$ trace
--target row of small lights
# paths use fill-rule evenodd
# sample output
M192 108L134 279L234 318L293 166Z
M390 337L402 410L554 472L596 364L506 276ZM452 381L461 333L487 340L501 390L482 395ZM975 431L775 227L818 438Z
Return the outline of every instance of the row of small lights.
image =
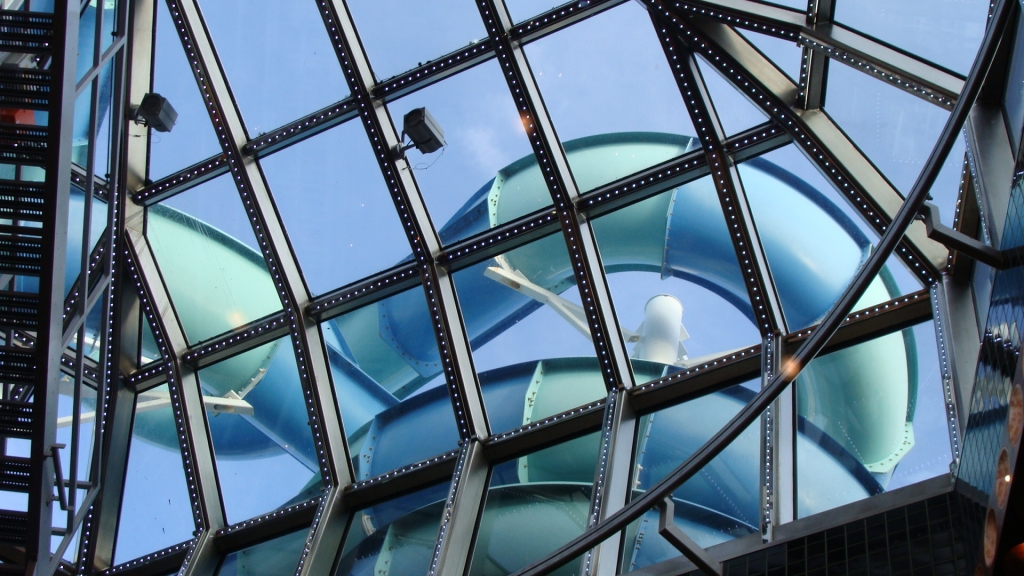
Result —
M179 387L181 382L176 372L166 340L165 331L162 321L155 313L147 290L129 247L125 247L125 268L131 276L138 294L141 309L151 328L155 342L163 359L161 363L166 366L167 382L178 438L181 455L191 502L194 521L199 530L205 525L202 507L200 502L198 482L195 471L194 458L191 449L189 432L186 427Z
M810 156L818 161L826 175L835 183L842 193L848 196L878 231L884 232L888 224L861 196L838 164L831 159L826 151L815 142L801 124L799 117L790 110L789 106L782 103L769 91L757 85L747 77L730 62L724 59L724 54L719 54L713 45L699 37L670 10L664 7L659 0L644 0L645 4L656 10L675 26L677 30L687 38L689 45L701 51L717 69L727 76L736 88L749 94L753 102L792 134L793 138L808 152ZM923 266L919 257L908 249L905 242L901 242L898 248L909 268L929 285L935 280L927 267Z
M80 284L81 277L76 282L72 291L65 303L62 318L66 320L70 312L77 307L82 288ZM92 277L107 250L106 244L101 242L93 254L89 263L87 277ZM107 283L112 276L108 275L93 289L105 289ZM104 236L107 236L105 231Z
M350 492L364 489L375 484L389 481L409 473L418 469L433 465L452 459L460 452L457 448L446 453L399 468L391 470L385 473L375 477L355 482L346 489Z
M184 190L183 185L205 176L218 175L226 171L227 163L226 156L222 153L208 159L179 172L171 175L160 181L144 188L134 195L133 200L139 204L144 204L154 197L159 196L167 190L180 187Z
M553 211L538 216L511 229L503 230L493 235L486 236L466 245L453 247L439 255L437 259L439 263L447 264L456 261L499 243L555 221L557 215Z
M960 448L959 425L953 387L953 379L946 342L947 334L943 315L940 309L939 287L937 282L929 290L932 301L933 315L942 379L948 428L952 444L952 459L954 464L960 461Z
M952 109L955 101L919 83L911 81L879 68L870 62L844 50L823 44L812 38L801 35L797 43L803 47L819 51L834 59L839 59L851 66L859 69L864 72L882 79L900 88L925 98L946 109Z
M324 493L319 498L319 503L312 523L307 535L302 552L297 565L295 576L301 576L303 573L303 568L310 552L312 550L323 516L330 501L329 497L332 491L336 489L334 486L327 485Z
M258 325L240 332L232 333L227 337L215 340L207 344L187 352L183 356L183 362L194 363L209 355L226 348L241 344L266 332L287 326L287 319L285 313L279 313L272 318Z
M362 75L357 70L345 38L341 34L341 25L327 0L318 0L321 14L333 43L351 92L358 103L361 118L370 140L390 193L423 278L423 287L430 310L441 359L461 438L470 438L475 432L474 428L483 423L471 422L466 410L466 392L453 362L450 341L450 328L443 320L446 315L445 308L453 303L442 302L439 296L438 277L426 241L425 234L433 234L434 230L422 230L415 218L408 195L419 193L414 190L406 190L400 179L396 162L388 146L383 124L375 115L377 111L370 89L360 79L370 76L367 69ZM382 113L387 114L386 109L381 108Z
M265 523L273 519L315 506L319 506L324 499L324 494L311 499L252 518L217 530L215 536L220 537L242 530Z
M378 279L370 283L358 285L351 290L347 290L338 295L332 297L327 300L318 302L309 307L308 312L310 315L314 315L336 306L346 301L379 291L394 284L416 276L420 273L414 264L408 267L383 278Z
M762 482L765 488L765 494L763 503L762 536L767 536L766 530L772 521L771 515L774 508L775 491L774 476L773 472L775 456L774 445L774 436L776 416L773 404L765 411L763 447L764 453L764 470ZM775 363L775 354L776 338L773 334L764 339L762 360L763 358L764 373L762 377L762 383L770 381L775 375L776 368Z
M333 125L332 121L344 122L355 109L354 98L349 97L336 103L327 110L323 110L308 116L274 131L260 136L246 144L243 148L243 152L247 154L255 154L281 140L309 132L317 128L325 129Z
M100 573L103 576L112 576L124 572L141 565L148 564L155 561L180 552L193 546L194 540L189 540L163 549L112 567Z

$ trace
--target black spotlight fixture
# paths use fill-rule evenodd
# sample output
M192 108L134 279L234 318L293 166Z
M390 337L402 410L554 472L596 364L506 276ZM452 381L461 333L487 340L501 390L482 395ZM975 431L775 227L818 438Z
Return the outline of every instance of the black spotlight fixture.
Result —
M175 124L177 117L177 113L167 99L156 93L148 93L144 97L140 105L134 110L133 121L146 125L160 132L170 132Z
M411 140L411 144L405 145L399 144L396 148L396 156L401 157L406 150L414 147L423 154L431 153L445 146L443 130L427 109L421 107L410 111L403 117L403 136L407 136Z

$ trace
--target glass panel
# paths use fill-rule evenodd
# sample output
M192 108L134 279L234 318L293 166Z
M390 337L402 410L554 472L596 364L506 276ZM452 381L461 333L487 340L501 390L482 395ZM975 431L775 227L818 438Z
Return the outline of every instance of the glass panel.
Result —
M730 136L768 121L768 116L753 104L713 67L703 57L697 56L697 63L725 134Z
M793 42L788 41L772 36L737 28L736 30L769 59L794 82L798 82L803 59L803 53L801 48Z
M519 193L518 178L511 188L501 186L516 173L512 166L528 164L531 168L536 165L520 119L497 62L492 60L389 104L389 108L396 125L412 109L426 107L444 130L446 145L441 151L425 155L412 148L406 153L435 225L441 232L442 241L448 243L495 225L493 218L488 222L487 216L497 210L481 208L489 199L499 200L499 192L515 190L514 199L502 198L502 219L509 220L550 204L550 196L542 181L529 188L530 194ZM523 197L532 201L513 201Z
M94 148L94 170L95 174L109 181L110 177L110 167L109 162L110 158L111 134L113 128L110 121L113 103L112 95L113 73L113 60L109 60L100 73L98 91L98 114L97 133Z
M309 420L290 336L286 337L200 370L199 375L227 521L231 524L317 496L322 489L317 458L309 425Z
M541 559L582 533L586 528L600 443L600 432L592 434L496 465L492 468L489 485L474 544L469 576L503 576L517 571ZM551 574L562 576L577 573L579 561L571 561Z
M233 182L227 175L202 184L149 209L147 213L147 237L186 335L191 342L197 342L220 334L281 309L281 303L262 256L256 249L255 238Z
M449 483L445 482L396 499L390 500L356 512L351 523L334 576L365 576L391 574L402 575L426 574L429 570L431 560L446 497L449 490Z
M83 229L85 213L85 193L76 186L72 184L68 212L68 232L65 265L65 297L69 294L81 271L81 262L83 239ZM91 243L89 247L90 254L101 236L105 230L107 205L104 201L94 198L91 207L91 223L89 233Z
M459 440L452 407L442 369L432 322L423 290L417 287L321 324L330 362L337 399L343 418L357 480L366 479L456 448Z
M1010 59L1006 74L1007 84L1004 99L1004 108L1011 137L1011 144L1016 150L1021 141L1024 124L1024 20L1018 12L1017 19L1017 25L1011 54L1016 55Z
M151 132L149 170L149 178L156 180L221 152L221 147L213 128L210 117L175 29L165 2L157 2L155 53L153 65L153 91L167 98L178 114L177 120L171 132Z
M157 344L152 328L143 315L140 319L141 326L140 341L140 355L138 365L140 368L160 359L163 357Z
M500 433L602 398L607 395L563 236L555 234L457 272L453 276L467 333L470 341L492 432Z
M392 0L384 3L379 0L350 0L347 5L357 25L360 38L370 60L376 78L385 79L426 63L438 57L487 37L479 12L472 0L436 0L429 2L418 0Z
M985 31L990 5L989 0L904 0L897 2L882 0L838 0L835 9L835 20L931 61L965 75L969 72Z
M124 0L103 0L103 8L101 28L101 56L112 45L117 33L115 27L117 23L118 5L119 3L123 4Z
M760 422L756 421L705 467L673 493L675 524L703 548L760 532L761 468ZM636 467L632 497L636 498L678 466L730 420L754 395L760 384L757 379L639 418L635 453ZM625 531L622 572L635 570L681 555L678 551L658 534L659 511L655 508L631 524Z
M215 42L219 59L224 68L250 135L261 134L344 98L349 92L334 51L315 4L311 2L282 2L270 0L203 0L202 5L204 19Z
M956 209L964 168L964 159L966 150L965 137L956 139L950 152L942 166L938 175L929 192L929 201L939 208L941 222L949 227L953 226Z
M192 538L195 527L191 506L168 388L166 384L139 394L136 401L135 414L126 472L114 559L116 565Z
M276 576L292 573L296 567L306 541L309 529L295 532L228 554L225 558L217 572L217 576Z
M92 0L86 4L80 14L78 40L78 51L76 67L77 72L76 81L80 81L93 65L95 57L95 43L97 31L96 20L96 0Z
M789 330L795 331L817 323L840 297L877 242L877 235L793 144L740 164L739 172L781 302ZM854 307L860 309L921 289L921 284L893 257Z
M698 146L692 137L695 133L647 11L631 1L526 46L525 50L548 111L563 143L579 191L586 191L670 159ZM637 143L629 156L619 153L622 140Z
M797 446L797 517L804 517L941 474L948 474L951 457L933 328L929 322L914 328L894 333L814 359L797 378L797 398L799 431Z
M72 162L82 168L86 167L89 155L90 145L91 97L92 92L91 88L85 90L75 99L72 149Z
M314 294L322 293L395 265L410 255L410 248L389 192L374 157L361 123L356 119L262 159L261 164L287 229L290 241L299 259L305 279Z
M908 193L928 157L949 114L946 110L847 66L829 65L827 97L824 110L904 196Z
M638 383L646 382L737 349L760 343L761 339L755 326L746 288L712 179L706 177L594 220L593 227L614 301L617 318L631 352L634 375Z

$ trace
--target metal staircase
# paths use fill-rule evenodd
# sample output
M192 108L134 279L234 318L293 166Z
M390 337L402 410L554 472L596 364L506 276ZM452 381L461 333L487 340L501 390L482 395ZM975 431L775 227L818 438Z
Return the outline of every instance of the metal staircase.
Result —
M61 20L52 14L0 9L0 164L11 166L0 180L0 574L40 574L62 569L50 559L50 534L59 535L51 526L55 501L64 506L66 485L60 474L59 446L52 441L55 424L44 421L55 416L55 393L44 389L60 376L46 373L53 370L53 341L61 342L62 321L53 300L64 296L54 276L55 260L63 260L64 250L53 238L59 199L57 177L69 178L62 173L59 150L53 150L62 126L71 121L69 105L61 109L64 75L60 68L66 59L55 51L64 49L53 35ZM36 125L37 111L47 112L48 125ZM45 182L22 179L30 173L45 174ZM57 497L45 493L55 480Z

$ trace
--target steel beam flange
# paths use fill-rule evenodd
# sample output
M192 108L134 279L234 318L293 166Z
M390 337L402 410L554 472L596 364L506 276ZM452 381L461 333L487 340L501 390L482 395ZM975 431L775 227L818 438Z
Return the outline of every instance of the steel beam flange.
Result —
M568 161L560 145L521 47L515 44L509 34L512 23L503 3L492 0L477 0L477 5L531 145L539 168L548 186L561 226L604 381L608 390L633 386L633 381L627 353L612 312L610 296L597 248L589 223L581 218L575 207L579 194L569 169Z
M693 51L702 55L751 101L791 134L793 140L805 154L879 233L883 233L903 203L903 198L884 177L828 117L819 110L797 110L796 105L797 86L773 66L748 42L728 26L707 18L685 18L663 0L643 0ZM948 252L943 246L927 238L923 224L913 225L896 250L913 274L929 285L938 276L938 269L945 264Z

